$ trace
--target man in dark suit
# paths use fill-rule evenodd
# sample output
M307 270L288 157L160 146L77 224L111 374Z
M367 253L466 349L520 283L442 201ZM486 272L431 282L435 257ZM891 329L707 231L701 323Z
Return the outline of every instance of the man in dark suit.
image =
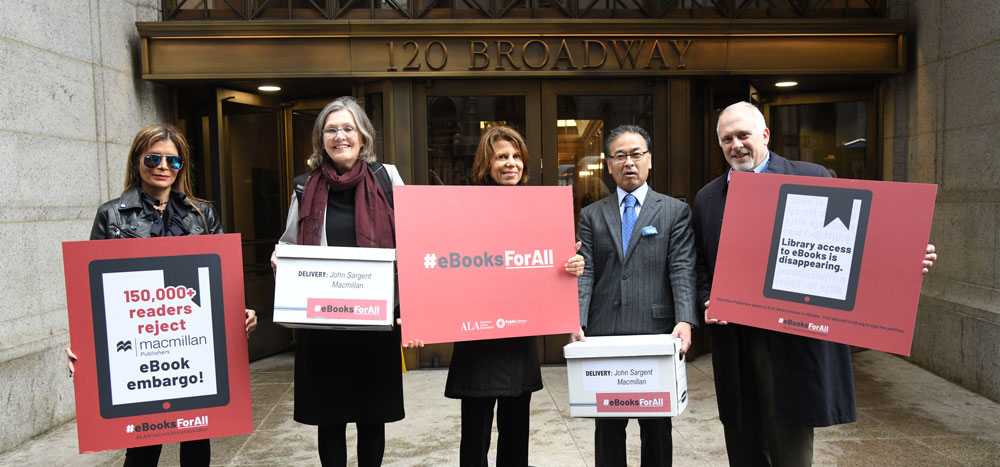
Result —
M712 354L719 413L723 424L730 466L810 466L812 462L814 428L856 421L855 398L850 350L847 345L706 319L711 331ZM697 277L698 303L708 308L721 231L730 174L734 171L826 177L831 176L824 167L812 163L788 160L768 150L769 133L762 113L750 103L741 102L727 107L719 117L717 129L720 144L731 170L710 182L698 192L694 205L693 221L697 248ZM933 245L928 245L924 273L936 258Z
M571 340L584 340L583 332L590 336L650 334L671 334L682 339L682 354L690 347L691 328L698 321L695 300L694 241L690 223L691 214L688 205L676 199L654 192L646 183L652 160L649 135L639 126L623 125L611 131L607 138L606 149L608 169L617 184L617 192L582 209L578 240L582 243L579 252L586 260L584 272L579 278L579 297L582 332L572 336ZM641 466L646 467L672 465L671 423L669 418L639 419L641 444ZM629 419L596 419L595 454L597 467L626 466L625 430Z

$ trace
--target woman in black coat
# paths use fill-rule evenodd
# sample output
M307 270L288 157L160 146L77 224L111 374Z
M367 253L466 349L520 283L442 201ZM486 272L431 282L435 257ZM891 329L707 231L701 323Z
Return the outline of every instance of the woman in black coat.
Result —
M493 410L496 405L498 433L499 432L496 467L526 467L528 462L529 414L531 393L542 388L538 354L537 336L482 340L455 343L445 391L445 397L461 399L460 467L486 467L493 419ZM528 178L528 153L522 136L510 127L496 126L486 130L477 147L473 168L473 181L481 185L525 185ZM565 265L567 271L578 276L584 270L583 256L575 255Z
M137 133L132 143L127 164L124 190L120 197L100 205L92 227L91 240L218 234L225 233L211 203L192 196L189 149L185 139L177 128L164 124L154 124L144 128ZM210 465L211 452L209 439L180 442L180 463L182 467L206 466ZM162 445L127 448L124 466L157 466ZM246 309L246 335L256 327L257 320L254 310ZM76 355L67 347L68 364L71 378L75 370Z
M346 424L355 423L358 431L357 454L359 467L381 466L385 444L385 424L404 418L401 369L400 333L397 327L390 331L362 331L297 329L296 336L294 419L301 423L318 426L318 447L321 463L325 466L345 466L347 457L346 444ZM385 171L394 186L403 183L394 166L375 164L374 128L358 103L350 97L341 97L328 104L319 114L312 133L314 151L308 162L313 171L309 174L300 200L293 195L282 243L290 244L353 247L394 248L394 218L391 204L379 185L372 167Z

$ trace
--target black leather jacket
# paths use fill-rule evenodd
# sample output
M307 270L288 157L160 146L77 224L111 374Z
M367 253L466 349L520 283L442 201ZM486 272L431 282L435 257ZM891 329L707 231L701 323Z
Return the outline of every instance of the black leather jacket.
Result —
M90 237L91 240L122 238L146 238L150 236L151 224L143 215L143 208L138 189L134 189L123 193L121 197L107 202L99 207L95 218ZM213 207L210 203L198 203L202 214L192 208L182 220L184 226L190 235L217 234L223 233L223 229Z

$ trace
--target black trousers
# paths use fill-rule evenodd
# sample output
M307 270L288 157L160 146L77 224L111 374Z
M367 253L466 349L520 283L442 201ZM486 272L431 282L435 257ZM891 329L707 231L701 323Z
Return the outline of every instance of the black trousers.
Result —
M202 440L186 441L180 443L180 467L206 467L210 466L211 452L210 440L204 439ZM155 467L158 463L159 458L161 453L162 445L152 445L143 447L127 448L124 467Z
M358 467L380 467L382 462L385 446L385 423L356 423L358 435L357 446ZM347 465L346 431L346 423L341 424L321 425L318 428L318 448L321 465L325 467L343 467Z
M808 467L812 464L814 428L809 427L781 426L777 424L775 413L773 372L765 333L757 329L746 327L744 331L744 336L741 389L741 407L742 431L737 426L723 425L730 467Z
M487 457L493 421L494 406L496 405L498 438L496 467L527 467L528 461L529 417L531 392L515 397L481 398L461 398L461 422L460 467L488 467Z
M668 467L672 465L672 445L671 418L649 418L647 419L638 419L640 430L641 454L641 467ZM595 467L627 467L626 450L626 429L629 419L595 419Z

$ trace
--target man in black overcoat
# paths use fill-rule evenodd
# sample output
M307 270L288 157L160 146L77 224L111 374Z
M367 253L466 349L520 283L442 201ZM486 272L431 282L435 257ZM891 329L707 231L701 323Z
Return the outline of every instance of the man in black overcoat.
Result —
M856 421L854 389L850 349L847 345L734 324L725 324L712 320L710 328L717 400L731 466L810 466L812 461L813 428ZM750 172L825 177L831 176L825 168L813 163L788 160L768 150L769 131L759 110L749 103L741 102L726 108L720 116L717 129L720 143L731 170L710 182L698 192L694 203L693 224L696 238L698 303L708 308L730 175L732 170Z
M850 350L847 345L707 319L711 332L713 365L720 418L723 424L730 466L811 466L814 428L857 421ZM762 113L750 103L740 102L727 107L720 116L717 128L720 144L731 170L710 182L698 192L694 203L693 218L697 255L696 265L698 302L707 310L717 256L730 174L734 171L825 177L831 176L824 167L808 162L788 160L768 150L769 133ZM933 245L928 245L922 268L925 274L937 256Z

